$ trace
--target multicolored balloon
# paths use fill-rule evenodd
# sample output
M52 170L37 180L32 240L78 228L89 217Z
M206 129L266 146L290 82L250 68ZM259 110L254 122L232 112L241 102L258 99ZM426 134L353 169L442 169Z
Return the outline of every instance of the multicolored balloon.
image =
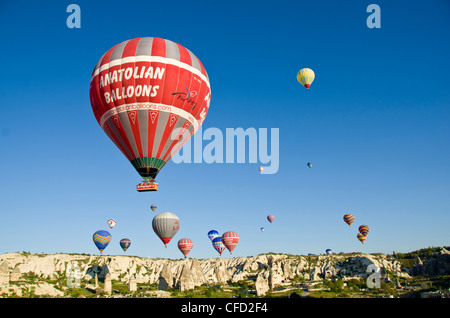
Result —
M314 71L309 68L302 68L297 74L297 79L308 91L310 87L315 78L315 74Z
M139 37L122 42L109 49L100 59L94 68L90 82L90 100L95 117L102 129L125 156L144 180L154 180L160 171L171 158L192 136L200 127L205 119L209 109L211 96L209 77L202 63L191 51L172 41L155 37Z
M157 236L161 239L167 249L167 245L173 237L178 231L180 227L180 221L177 215L173 213L169 212L163 212L156 215L153 219L152 223L152 227Z
M326 254L330 254L328 255L332 254L332 250L330 249L326 249L325 253L326 251Z
M312 166L313 165L309 162L308 161L307 165L310 169Z
M230 231L226 231L222 236L222 241L225 246L230 252L230 255L232 252L239 242L239 236L236 232Z
M343 216L343 219L350 227L351 225L355 219L354 215L349 213Z
M367 235L369 231L369 227L366 225L360 225L358 229L361 234L365 236L367 236Z
M151 208L154 213L157 208L157 205L153 204L152 203Z
M222 241L222 239L219 235L219 237L217 237L212 240L212 244L215 250L221 255L225 248L226 248Z
M208 232L208 236L211 241L213 241L213 239L219 236L219 232L215 230L211 230Z
M114 219L109 219L107 222L107 223L111 230L112 229L113 229L116 224L116 220Z
M111 234L107 231L103 230L99 230L95 232L93 236L93 241L96 246L99 250L102 255L103 250L107 247L111 240Z
M361 243L364 243L367 238L367 236L362 234L363 233L357 233L357 237L360 242L361 240Z
M261 174L264 169L261 165L261 167L259 167L259 169L260 172Z
M120 240L119 244L123 250L125 253L131 244L131 241L127 238L124 238Z
M186 258L187 255L193 247L193 241L188 238L183 238L179 240L177 245L178 245L179 250L181 251L185 258Z
M261 227L260 229L263 233L265 229L264 228L264 227Z
M271 223L274 221L275 217L274 215L268 215L267 218L267 220Z

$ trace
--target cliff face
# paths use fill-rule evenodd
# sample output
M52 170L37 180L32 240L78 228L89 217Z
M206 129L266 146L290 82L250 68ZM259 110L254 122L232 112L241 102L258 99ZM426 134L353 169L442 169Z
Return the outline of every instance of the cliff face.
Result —
M153 259L128 256L105 256L63 254L47 255L35 255L16 253L0 255L0 287L3 294L7 289L11 290L11 282L23 280L31 274L42 279L55 280L62 277L67 278L74 277L77 272L80 280L88 281L97 276L98 280L103 281L108 273L112 280L127 282L132 278L138 283L156 284L163 290L172 287L182 290L187 290L203 284L219 284L230 283L248 279L254 279L258 295L262 295L268 290L278 285L289 282L295 277L310 281L333 277L345 280L353 278L364 278L371 274L374 270L383 274L389 272L401 277L409 277L409 272L397 260L392 260L381 254L375 255L357 253L346 255L297 256L289 255L270 255L264 254L253 257L172 260L168 259ZM449 259L441 259L441 268L448 268ZM60 295L56 290L52 296ZM35 285L35 290L39 291L40 287Z

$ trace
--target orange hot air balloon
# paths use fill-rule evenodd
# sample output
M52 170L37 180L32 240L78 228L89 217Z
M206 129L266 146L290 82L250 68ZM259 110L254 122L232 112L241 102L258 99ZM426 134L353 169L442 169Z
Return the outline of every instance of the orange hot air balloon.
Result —
M369 231L369 227L366 225L361 225L361 227L360 225L358 229L359 231L359 232L365 236L367 235Z
M362 234L363 233L357 233L357 237L360 242L361 240L361 243L364 243L367 238L367 236Z
M350 226L351 226L351 225L355 219L354 215L349 213L350 214L345 214L343 218L346 223Z
M202 124L208 112L211 93L208 74L200 61L191 51L172 41L155 37L142 37L125 41L114 46L101 57L93 71L90 84L90 100L95 117L103 130L130 162L147 184L139 183L137 191L157 191L157 185L154 180L162 168L179 149L186 143Z
M193 241L188 238L183 238L178 241L178 247L186 259L186 257L187 255L193 247Z

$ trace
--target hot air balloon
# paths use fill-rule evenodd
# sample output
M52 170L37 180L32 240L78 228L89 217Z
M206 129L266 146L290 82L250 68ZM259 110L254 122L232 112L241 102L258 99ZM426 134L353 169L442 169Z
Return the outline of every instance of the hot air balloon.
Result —
M260 229L263 233L265 229L264 228L264 227L261 227Z
M222 236L222 241L225 246L230 252L230 255L238 243L239 241L239 236L236 232L230 231L226 231Z
M189 253L193 246L193 241L188 238L183 238L178 241L178 247L179 249L183 254L186 259L187 254Z
M94 233L93 238L94 243L99 250L102 255L103 250L107 247L111 240L111 236L109 232L104 230L99 230Z
M328 255L332 254L332 250L330 249L326 249L326 254L330 254Z
M354 215L349 213L350 214L346 214L343 216L343 220L346 222L344 223L347 223L350 227L353 222L355 218Z
M301 68L297 74L297 79L308 91L312 82L314 81L315 76L314 71L308 68L303 68L302 70Z
M131 244L131 241L127 238L123 238L125 239L121 239L119 243L124 252L128 249Z
M211 230L208 232L208 236L211 241L215 238L219 236L219 232L215 230Z
M145 181L137 186L138 191L157 191L157 185L154 180L162 168L170 159L192 136L202 124L209 110L211 94L208 74L200 61L191 51L172 41L155 37L141 37L122 42L109 49L99 60L92 73L90 84L90 100L93 112L97 121L106 134L125 156Z
M177 233L180 227L180 221L177 215L173 213L169 212L163 212L156 215L153 219L152 223L152 227L157 236L161 239L167 249L167 245L175 234Z
M268 215L267 218L267 220L271 223L274 221L275 217L274 215Z
M261 167L259 167L259 169L260 172L261 174L264 169L261 165Z
M309 162L308 161L307 165L310 169L312 166L313 165Z
M214 248L217 252L221 255L225 248L226 248L222 241L222 238L219 236L212 240L212 244Z
M154 213L155 209L156 211L157 205L153 204L152 203L151 208Z
M360 242L361 240L361 243L365 243L364 242L367 238L367 236L362 234L363 233L357 233L357 237Z
M109 219L107 222L108 226L109 224L110 229L113 229L116 223L116 220L114 219Z
M369 227L366 225L361 225L361 227L360 225L358 229L359 231L359 232L365 236L367 236L367 235L369 231Z

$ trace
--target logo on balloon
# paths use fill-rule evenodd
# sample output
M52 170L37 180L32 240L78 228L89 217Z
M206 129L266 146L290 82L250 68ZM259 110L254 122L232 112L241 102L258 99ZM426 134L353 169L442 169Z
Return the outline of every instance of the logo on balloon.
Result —
M177 100L185 101L189 104L193 106L192 107L191 111L195 108L197 104L193 99L196 95L197 97L197 92L195 91L189 91L189 90L186 86L186 92L176 92L172 93L172 95L177 96Z

